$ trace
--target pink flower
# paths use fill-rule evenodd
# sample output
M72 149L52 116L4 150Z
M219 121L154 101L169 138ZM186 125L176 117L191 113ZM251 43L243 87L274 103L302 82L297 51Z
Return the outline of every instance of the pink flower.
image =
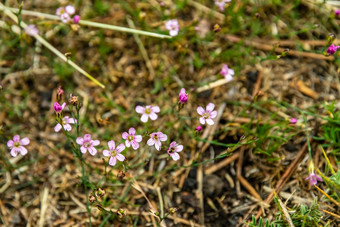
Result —
M54 105L54 109L56 112L57 113L61 113L64 108L65 108L66 105L65 101L61 106L58 102L55 102Z
M297 123L297 119L295 118L291 118L290 121L291 124L296 124Z
M58 15L62 21L63 23L67 23L71 21L71 17L75 12L76 11L74 7L72 5L68 5L65 7L59 7L56 11L56 15Z
M335 16L340 16L340 9L336 9L335 12Z
M198 126L197 126L195 130L198 132L202 131L202 126L200 125Z
M147 122L149 117L150 117L151 120L156 120L158 116L155 114L160 112L160 108L158 106L154 106L148 105L144 107L138 105L137 107L136 105L136 112L140 114L142 114L141 119L141 121L145 123Z
M166 29L170 31L169 32L170 36L177 36L179 31L179 24L177 19L174 19L167 21L165 24Z
M27 35L32 36L38 35L39 31L34 24L30 24L26 26L24 30Z
M212 125L215 123L213 122L215 121L211 120L217 116L217 111L213 111L215 106L213 103L209 103L206 107L206 110L203 109L203 107L199 106L197 109L198 114L202 116L200 119L199 118L201 124L205 124L206 121L208 123L206 124Z
M175 161L179 160L180 158L179 154L177 153L180 152L183 150L183 145L179 145L174 141L172 142L171 142L169 147L167 151L168 155Z
M323 180L322 178L317 175L313 172L304 180L308 180L309 181L311 185L316 185L318 181L322 182Z
M14 157L16 157L18 153L18 151L21 155L25 155L27 154L27 150L24 146L28 145L30 142L30 140L26 137L20 140L20 136L19 135L15 135L13 138L13 140L9 140L7 143L8 148L10 148L11 149L10 154Z
M215 0L215 5L219 7L222 12L223 10L224 12L225 8L226 3L228 3L232 0Z
M232 80L233 79L234 71L233 69L227 68L229 67L225 64L224 64L221 71L220 72L221 75L225 77L225 78L228 82Z
M328 47L327 52L328 55L333 55L340 47L340 46L336 46L333 44L332 44Z
M132 144L132 148L136 150L137 149L139 148L139 142L143 141L142 140L142 136L140 135L135 135L136 131L134 128L130 128L129 131L129 133L125 132L122 134L122 138L126 140L125 143L126 147L130 147Z
M97 146L101 143L100 142L99 140L92 140L90 134L85 134L83 138L82 137L78 137L76 140L76 143L80 145L81 145L80 150L84 155L86 152L87 151L92 155L94 156L97 152L96 148L93 146Z
M76 24L78 24L80 20L80 16L79 15L75 15L73 18L73 22Z
M150 134L150 138L147 142L148 145L151 146L155 145L155 147L159 152L161 148L161 141L166 141L167 139L167 135L166 135L161 132L155 132Z
M120 154L125 148L124 144L119 144L115 149L115 142L111 140L108 143L109 150L103 150L103 155L107 157L111 156L109 161L109 165L114 166L116 164L117 160L117 159L122 162L123 160L124 162L125 158L122 154Z
M55 132L59 132L63 127L66 131L71 131L72 129L71 125L69 124L75 124L76 122L76 120L72 118L68 117L70 116L65 116L62 120L61 125L59 122L54 128Z
M74 14L76 10L75 10L74 6L71 5L67 5L65 8L65 12L70 15L70 16Z
M185 94L185 90L183 87L180 91L179 96L179 102L183 104L187 103L188 97L186 93Z

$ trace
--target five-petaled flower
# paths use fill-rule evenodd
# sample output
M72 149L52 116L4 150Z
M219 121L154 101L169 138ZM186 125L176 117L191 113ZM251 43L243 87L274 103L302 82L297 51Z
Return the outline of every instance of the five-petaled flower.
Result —
M215 106L213 103L209 103L206 107L206 110L203 109L203 107L199 106L197 109L198 114L201 115L200 119L199 119L201 124L205 124L206 123L213 126L214 122L215 121L211 120L217 116L217 111L213 111Z
M150 138L147 142L148 145L151 146L155 145L155 147L159 152L161 148L161 141L166 141L167 139L167 135L162 133L163 132L155 132L150 134Z
M39 31L34 24L30 24L26 26L24 30L27 35L32 36L38 35Z
M227 68L229 67L225 64L224 64L221 71L220 72L221 75L225 77L225 78L228 82L232 80L233 79L234 71L233 69Z
M81 145L80 150L81 152L85 154L87 150L93 157L97 152L96 148L93 146L97 146L101 143L100 142L99 140L92 140L90 134L85 134L83 138L81 137L79 137L76 139L76 143L80 145Z
M172 19L168 21L165 24L166 29L170 31L169 32L170 36L177 36L179 31L179 24L177 19Z
M116 164L117 160L117 159L122 162L123 160L124 162L125 158L121 153L125 148L124 144L119 144L116 148L115 146L115 142L112 140L108 142L108 144L109 150L103 150L103 155L107 157L110 157L109 164L109 165L113 166Z
M139 106L136 106L136 111L137 113L142 114L141 119L141 121L145 123L147 122L149 117L150 117L151 120L156 120L158 116L155 114L160 112L160 108L157 106L146 105L145 107L137 105Z
M179 160L180 158L179 154L177 153L180 152L183 150L183 145L181 145L177 144L174 140L173 142L171 142L169 147L167 151L168 155L175 161Z
M130 128L128 133L126 132L125 131L122 135L122 138L126 140L125 143L126 147L130 147L132 144L132 148L135 150L139 148L139 142L143 141L142 140L142 136L140 135L134 135L136 134L136 130L134 128Z
M218 6L221 11L224 11L225 9L225 5L231 1L232 0L215 0L215 5Z
M55 132L59 132L62 128L67 131L71 131L72 129L71 125L69 124L74 124L76 123L76 119L72 118L68 117L70 116L65 116L61 121L61 122L57 124L54 128Z
M179 101L182 105L183 104L187 103L188 97L186 93L184 88L183 87L180 91L179 96Z
M61 113L65 107L66 105L65 101L61 106L58 102L55 102L54 105L54 109L56 112L57 113Z
M327 52L328 55L333 55L340 47L340 46L336 46L333 44L332 44L328 47Z
M18 151L21 155L25 155L27 154L27 150L24 146L28 145L30 142L31 141L27 137L20 139L20 137L19 135L15 135L13 138L13 140L9 140L7 143L8 148L10 148L11 149L10 154L14 157L16 157L18 153Z
M311 174L304 180L308 180L312 186L317 184L318 181L322 182L323 180L322 178L317 175L313 172L309 173Z

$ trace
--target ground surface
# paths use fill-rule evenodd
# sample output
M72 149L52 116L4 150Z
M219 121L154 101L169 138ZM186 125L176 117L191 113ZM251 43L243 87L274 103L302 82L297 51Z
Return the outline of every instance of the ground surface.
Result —
M131 34L82 26L76 29L56 21L22 15L23 22L36 24L44 38L63 53L71 52L71 59L105 85L105 89L99 87L79 73L29 36L19 36L7 28L1 29L0 70L1 96L0 113L1 144L0 175L0 226L89 226L89 212L93 226L155 226L158 219L149 212L151 207L165 215L171 206L179 210L164 220L162 226L230 226L245 225L263 208L263 217L273 221L278 210L273 201L267 207L263 202L278 184L282 184L280 197L289 209L296 205L311 205L316 196L321 208L337 214L338 208L304 180L308 175L308 137L313 136L310 145L315 167L328 174L325 160L319 145L324 146L334 170L338 168L336 148L340 137L326 137L325 126L330 113L325 106L338 105L340 89L339 76L340 57L323 55L329 33L339 34L339 18L335 18L331 5L319 5L312 1L286 1L232 1L224 13L219 12L213 1L163 1L164 5L155 0L135 1L73 1L82 18L103 23L129 27L127 17L131 19L138 29L167 34L164 24L165 20L177 18L181 27L179 35L171 40L144 36L139 36L143 47L138 46L138 40ZM147 146L145 136L139 150L125 150L126 161L114 167L105 167L101 155L83 155L92 187L105 189L105 195L100 204L108 210L126 209L128 214L120 219L115 213L102 212L94 203L87 211L87 195L82 184L79 163L71 151L71 144L62 133L54 133L55 117L53 106L58 85L65 89L65 102L71 93L79 96L83 105L81 112L82 134L91 133L94 138L101 140L100 151L107 148L107 140L122 142L121 134L133 126L141 133L160 131L168 135L168 141L159 152ZM203 128L203 134L195 137L194 130L199 123L196 107L215 103L218 114L214 126ZM30 138L27 155L12 158L5 143L16 134ZM53 14L58 7L67 1L39 1L24 1L24 9ZM135 110L136 105L160 105L161 111L158 120L143 124ZM167 146L172 140L184 145L180 160L175 163L166 153ZM219 73L224 63L236 71L234 80L228 84ZM177 113L178 92L183 86L189 94L189 102ZM338 226L340 220L323 212L320 225ZM10 25L15 23L1 13L1 20ZM295 125L288 123L291 117L299 120ZM8 6L17 7L16 1L8 1ZM213 31L215 23L221 27L221 31ZM280 56L288 49L288 56Z

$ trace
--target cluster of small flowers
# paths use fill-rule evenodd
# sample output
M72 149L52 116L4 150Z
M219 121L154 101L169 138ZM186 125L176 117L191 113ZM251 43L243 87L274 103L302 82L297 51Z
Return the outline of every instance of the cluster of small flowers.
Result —
M165 24L166 29L170 31L169 32L170 36L174 36L173 37L178 35L179 29L179 27L180 29L179 24L177 19L172 19L168 21Z
M72 21L76 24L79 23L80 19L80 16L78 15L74 15L76 10L75 10L74 6L70 5L68 5L64 7L59 7L56 11L56 15L60 17L61 21L64 23L68 23ZM73 19L72 17L73 15Z

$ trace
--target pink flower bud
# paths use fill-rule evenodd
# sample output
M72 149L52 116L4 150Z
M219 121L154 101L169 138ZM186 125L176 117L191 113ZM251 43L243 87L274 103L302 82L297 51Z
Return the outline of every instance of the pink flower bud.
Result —
M80 20L80 16L79 15L75 15L73 18L73 22L76 24L78 24Z
M66 103L64 103L61 105L57 102L55 102L54 105L54 109L56 112L57 113L61 113L64 108L66 105Z
M202 131L202 126L200 125L198 126L197 126L195 130L198 132Z
M291 124L296 124L297 123L297 119L295 118L291 118L290 121Z
M183 104L187 103L188 97L186 93L185 94L185 90L186 89L182 88L179 94L179 102Z

